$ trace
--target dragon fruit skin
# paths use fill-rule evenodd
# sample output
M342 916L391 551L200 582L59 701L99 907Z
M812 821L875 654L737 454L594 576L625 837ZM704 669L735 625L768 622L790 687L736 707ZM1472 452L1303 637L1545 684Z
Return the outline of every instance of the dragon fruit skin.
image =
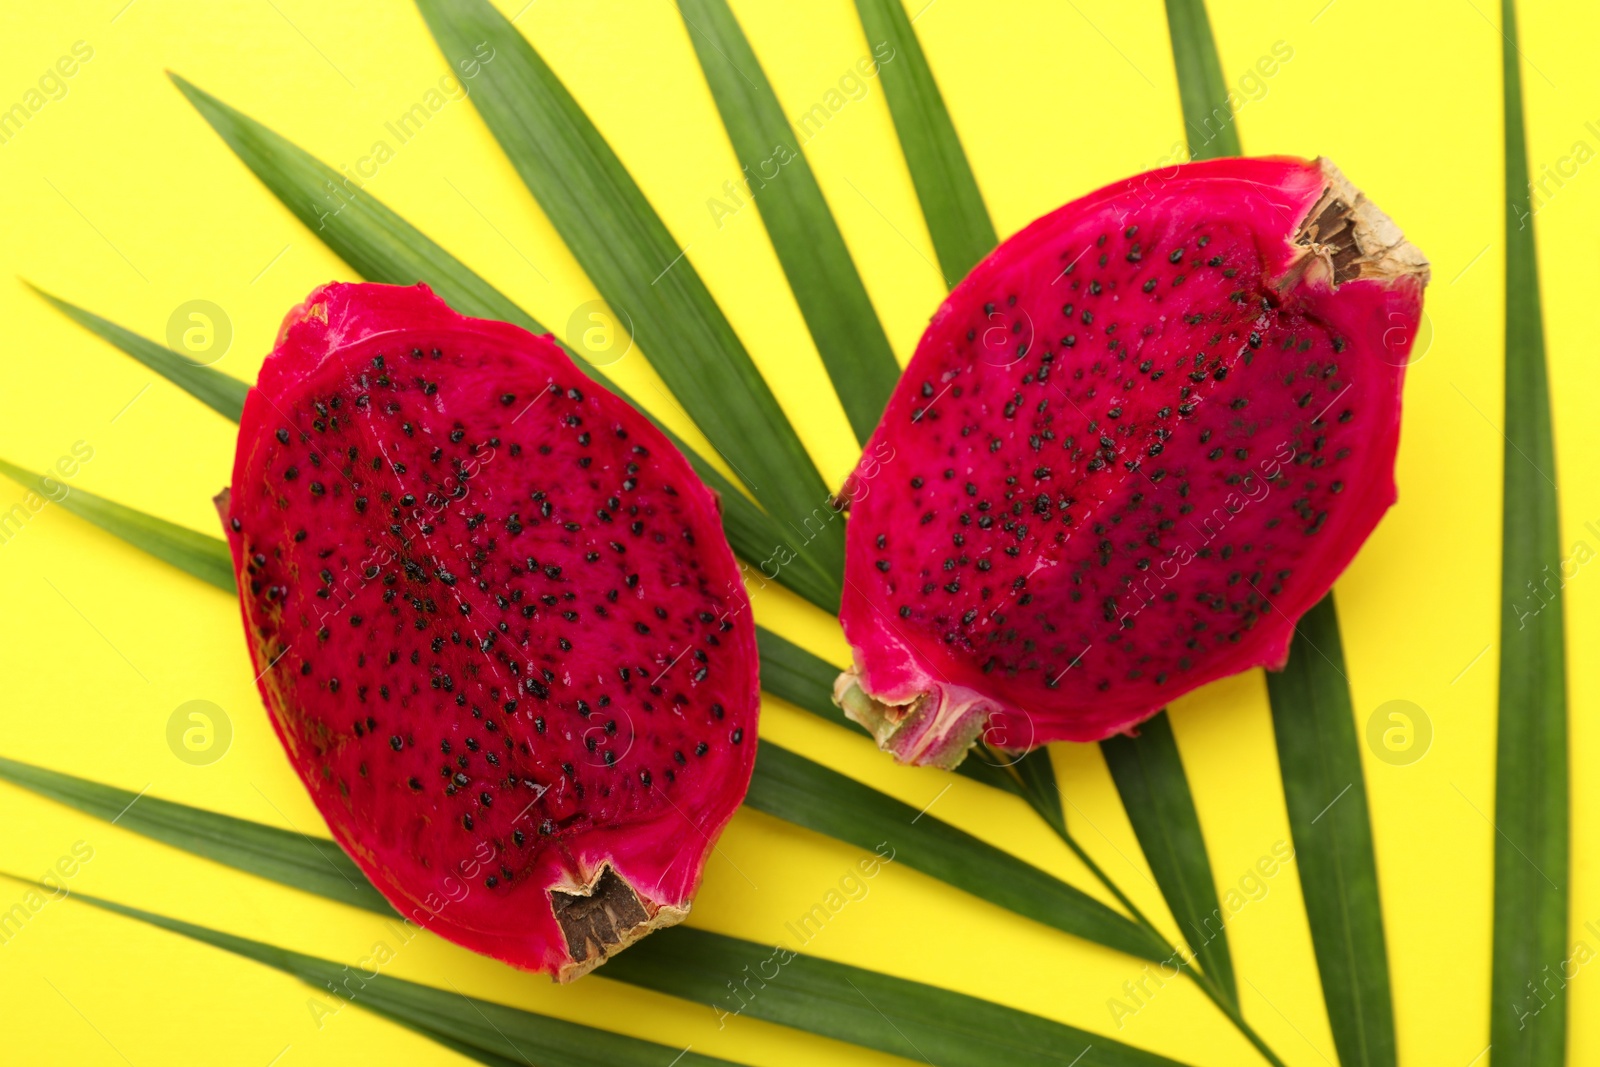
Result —
M645 933L683 919L715 840L745 795L754 763L758 706L757 655L749 606L710 491L647 419L581 374L551 338L456 314L427 288L335 283L320 288L290 314L244 405L231 489L219 497L259 687L283 747L339 843L401 914L470 949L566 981L581 975Z
M1264 157L1185 164L1121 181L1052 212L1006 241L957 286L933 318L843 494L851 501L842 620L856 663L836 684L835 699L902 762L955 766L979 736L998 749L1023 750L1054 740L1093 741L1130 729L1184 692L1254 666L1283 667L1296 620L1325 594L1394 500L1403 369L1417 328L1429 266L1414 246L1328 162Z

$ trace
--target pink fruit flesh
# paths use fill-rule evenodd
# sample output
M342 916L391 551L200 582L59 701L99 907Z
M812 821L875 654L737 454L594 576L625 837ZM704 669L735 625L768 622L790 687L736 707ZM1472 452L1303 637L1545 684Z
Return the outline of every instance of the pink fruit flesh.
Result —
M290 759L340 844L401 914L474 951L570 980L645 933L683 918L713 843L743 798L752 772L758 711L757 656L747 601L712 498L682 457L640 414L584 377L550 338L454 313L426 287L328 284L291 313L244 406L231 491L218 499L232 550L247 635L266 706Z
M1118 182L1035 221L980 263L935 314L846 490L851 502L842 621L857 664L836 686L839 702L903 762L955 765L979 735L1001 749L1027 749L1052 740L1096 740L1130 728L1182 693L1253 666L1282 667L1296 619L1325 594L1394 499L1402 374L1419 319L1428 264L1392 224L1327 162L1268 157L1188 164Z

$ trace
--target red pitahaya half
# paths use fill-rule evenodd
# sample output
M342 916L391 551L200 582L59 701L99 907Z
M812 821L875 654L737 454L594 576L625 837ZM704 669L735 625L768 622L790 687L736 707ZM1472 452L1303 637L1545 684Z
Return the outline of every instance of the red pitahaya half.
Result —
M645 934L683 919L713 843L745 795L754 763L758 706L757 655L749 606L712 497L683 458L643 416L584 377L550 338L454 313L424 285L328 284L290 314L244 405L231 489L217 499L229 537L258 685L285 750L339 843L401 914L470 949L569 981Z
M1296 620L1325 594L1397 495L1394 477L1403 372L1418 324L1429 265L1397 228L1326 160L1224 159L1171 167L1116 183L1048 214L1002 244L962 281L934 316L844 492L851 503L842 620L856 663L836 684L837 701L902 762L955 766L980 735L997 747L1017 751L1055 740L1094 741L1131 728L1183 692L1254 666L1283 667Z

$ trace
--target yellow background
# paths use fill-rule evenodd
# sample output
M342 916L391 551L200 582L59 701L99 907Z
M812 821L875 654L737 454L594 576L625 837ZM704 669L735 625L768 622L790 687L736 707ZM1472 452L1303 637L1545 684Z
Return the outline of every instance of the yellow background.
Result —
M1406 1063L1467 1067L1487 1046L1501 454L1503 211L1498 12L1487 0L1212 0L1224 74L1235 83L1280 40L1294 53L1238 116L1247 151L1332 156L1433 259L1432 346L1408 375L1399 502L1337 588L1359 726L1384 701L1413 700L1432 719L1432 750L1409 767L1366 757L1402 1053ZM0 37L0 106L9 106L80 39L95 55L0 152L1 457L42 470L82 439L95 451L71 483L208 532L232 456L232 425L52 311L12 278L19 275L158 340L177 305L201 297L226 308L236 333L220 369L251 380L284 312L318 283L352 274L258 184L162 75L172 68L334 164L354 164L448 69L409 4L335 0L8 4ZM2 754L272 824L322 830L266 725L229 598L49 506L0 550ZM72 902L51 903L0 951L1 1060L91 1063L462 1063L452 1053L353 1008L315 1025L306 986L255 964ZM1105 181L1160 163L1184 139L1162 5L1155 0L1012 3L933 0L916 23L1001 235ZM855 447L754 210L715 224L705 202L739 172L683 27L671 3L536 0L517 22L588 110L700 270L833 484L853 463ZM1188 983L1172 983L1118 1031L1107 1005L1138 966L892 865L807 948L811 953L972 992L1200 1065L1259 1062ZM200 861L9 787L0 787L0 867L36 876L81 839L95 850L72 887L306 951L354 962L387 934L378 919ZM555 329L595 294L466 102L451 102L366 186ZM1586 159L1542 207L1537 222L1561 477L1564 551L1600 548L1597 279L1600 164ZM900 359L906 359L943 288L877 82L806 146ZM420 936L386 972L755 1064L902 1062L747 1019L719 1028L712 1010L592 977L565 989ZM1259 672L1186 697L1172 712L1223 892L1289 834ZM854 849L742 810L711 862L691 923L769 943L832 888L860 856ZM1290 864L1229 925L1246 1015L1292 1065L1334 1060L1295 870ZM1096 893L1085 873L1021 803L940 772L896 768L861 739L768 699L764 733L981 835ZM1575 0L1524 5L1522 35L1533 172L1600 143L1600 80L1592 5ZM869 50L848 0L784 4L741 0L735 9L791 117L811 107ZM1586 565L1567 584L1573 756L1573 937L1600 914L1595 828L1600 564ZM1055 755L1076 833L1144 908L1168 921L1095 747L1059 745ZM233 748L213 766L186 766L166 746L168 716L190 699L214 700L232 718ZM763 623L842 663L837 623L773 588L757 598ZM1600 1063L1600 979L1582 971L1571 986L1571 1063ZM637 351L610 370L635 396L656 396ZM657 413L683 430L683 414L663 401ZM0 881L0 911L22 893ZM0 512L23 496L1 483Z

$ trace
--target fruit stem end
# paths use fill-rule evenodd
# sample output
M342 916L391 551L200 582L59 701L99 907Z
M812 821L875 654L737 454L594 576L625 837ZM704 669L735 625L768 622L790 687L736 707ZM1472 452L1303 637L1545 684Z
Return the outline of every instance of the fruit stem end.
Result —
M899 763L953 769L962 762L984 731L991 708L988 701L964 687L936 683L932 689L903 702L888 702L871 695L862 685L858 670L854 668L841 673L834 686L834 701L848 717L868 731L882 750L890 753Z

